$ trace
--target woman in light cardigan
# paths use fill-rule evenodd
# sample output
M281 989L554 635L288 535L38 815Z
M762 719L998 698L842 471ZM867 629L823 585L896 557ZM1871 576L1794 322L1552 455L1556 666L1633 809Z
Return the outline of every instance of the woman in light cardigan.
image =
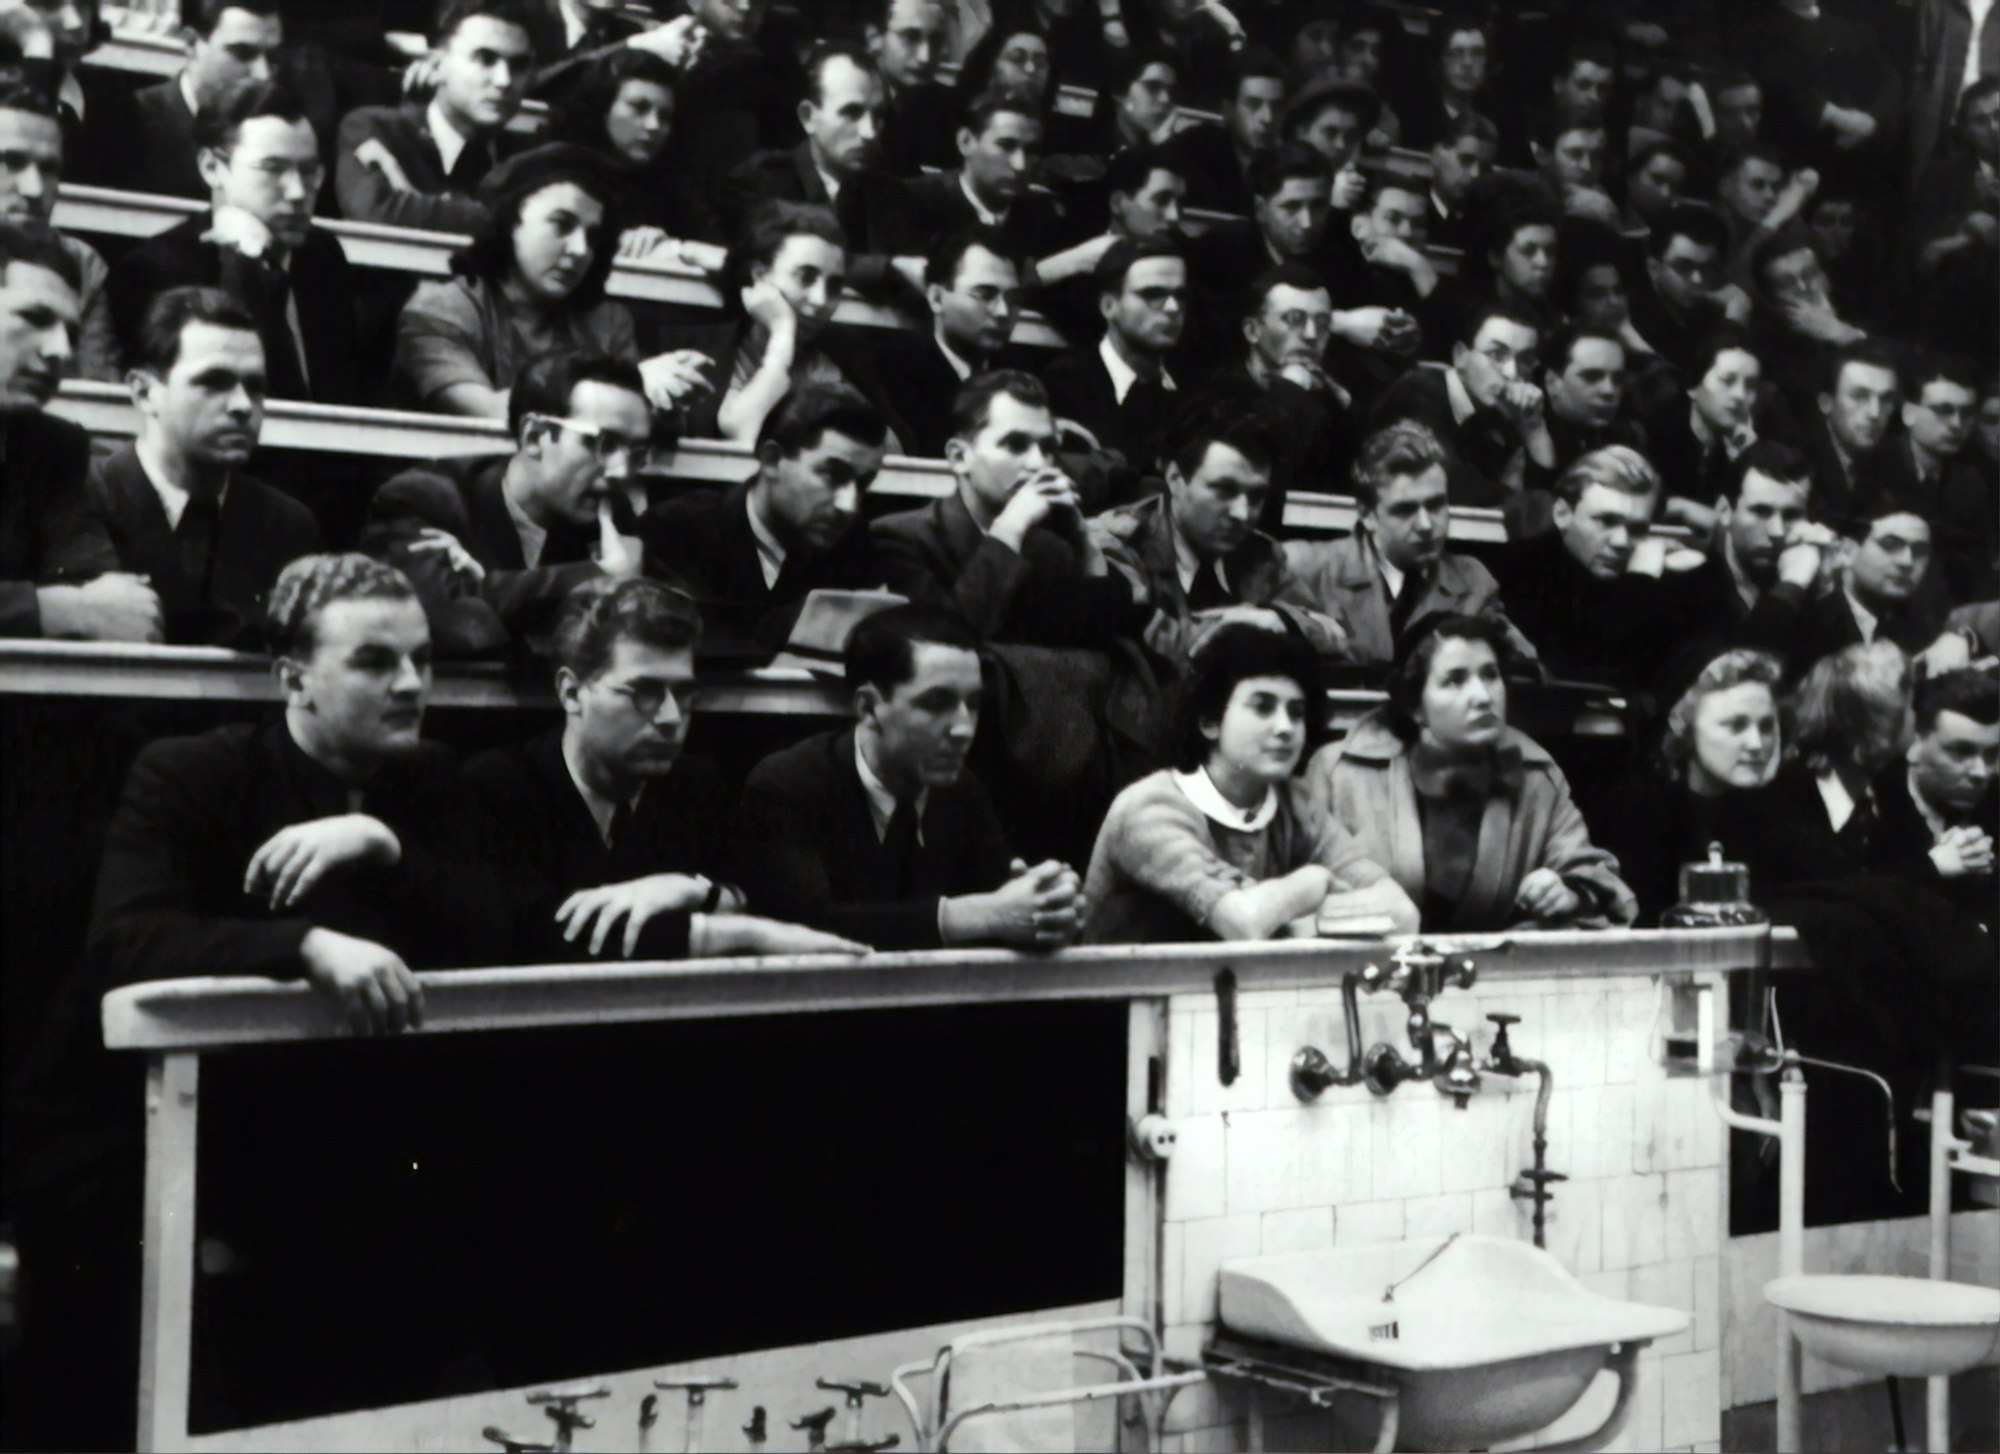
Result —
M1315 755L1307 773L1307 791L1351 832L1369 858L1382 864L1419 908L1425 930L1480 932L1512 927L1602 927L1631 924L1638 908L1611 855L1595 846L1560 769L1542 747L1506 723L1506 669L1513 658L1504 627L1486 618L1443 614L1417 624L1389 683L1387 705L1361 720L1347 738Z
M1086 943L1265 939L1295 933L1414 931L1416 909L1377 863L1369 862L1346 831L1302 792L1296 773L1308 747L1322 732L1326 711L1315 650L1300 636L1240 623L1219 628L1195 657L1195 676L1183 704L1176 765L1133 783L1115 799L1096 841L1084 887Z

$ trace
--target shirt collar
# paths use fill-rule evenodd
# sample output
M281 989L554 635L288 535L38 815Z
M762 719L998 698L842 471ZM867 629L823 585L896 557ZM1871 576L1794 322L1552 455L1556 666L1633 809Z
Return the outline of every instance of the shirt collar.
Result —
M1745 575L1736 556L1733 545L1733 540L1725 530L1723 534L1723 551L1724 563L1736 593L1746 609L1754 610L1763 593L1761 587Z
M179 92L191 116L198 114L198 102L190 72L184 68L179 74L177 81Z
M1168 531L1174 548L1177 575L1184 593L1191 587L1203 563L1170 517L1168 524ZM1216 565L1220 580L1220 561Z
M745 508L767 588L774 587L784 565L788 553L785 547L768 528L755 505L754 499L746 495Z
M983 225L992 227L1004 224L1007 214L989 209L976 194L962 168L958 175L959 188Z
M600 837L611 847L609 838L612 821L618 808L623 806L634 812L644 790L643 784L628 803L622 804L595 791L578 772L572 759L569 740L565 734L560 753L567 776L581 797L595 824Z
M1447 395L1455 423L1462 425L1478 411L1478 407L1471 397L1456 368L1450 368L1445 371Z
M947 362L962 382L968 379L976 371L974 365L954 350L939 330L934 330L934 335L937 345Z
M559 7L564 27L566 48L575 50L590 32L590 18L579 0L563 0Z
M1364 526L1357 529L1357 534L1361 537L1364 550L1371 556L1384 579L1392 598L1400 598L1408 580L1408 573L1395 566L1380 549L1371 530Z
M1098 351L1111 381L1116 402L1122 406L1139 376L1113 346L1108 333L1101 339ZM1159 380L1161 387L1168 391L1177 391L1177 385L1163 367Z
M57 99L60 104L68 107L80 123L85 120L86 96L80 81L73 73L65 71L57 89Z
M548 535L547 529L534 521L517 502L511 493L503 488L502 498L521 544L524 565L531 569L538 566Z
M446 117L440 102L434 98L425 111L426 128L438 149L443 171L448 175L453 170L466 147L470 144L469 139L456 130Z
M192 492L182 487L161 479L148 466L143 455L135 448L134 455L143 475L157 496L171 528L177 528L184 514ZM218 508L226 498L228 484L227 479L216 497Z
M1173 781L1186 798L1211 821L1237 832L1252 833L1265 829L1276 815L1280 795L1276 785L1268 786L1265 796L1255 809L1247 810L1229 801L1212 782L1204 767L1190 772L1174 771Z
M868 803L872 822L878 841L883 840L898 804L896 797L879 779L869 765L861 744L861 733L857 731L854 738L855 763ZM918 794L914 809L918 819L917 842L921 846L924 842L922 823L928 800L928 786Z
M1855 621L1861 632L1864 643L1873 643L1879 628L1879 617L1859 602L1850 587L1843 586L1843 593Z
M1915 769L1910 767L1906 772L1907 791L1912 802L1931 834L1934 841L1942 837L1951 827L1949 820L1935 809L1920 791Z

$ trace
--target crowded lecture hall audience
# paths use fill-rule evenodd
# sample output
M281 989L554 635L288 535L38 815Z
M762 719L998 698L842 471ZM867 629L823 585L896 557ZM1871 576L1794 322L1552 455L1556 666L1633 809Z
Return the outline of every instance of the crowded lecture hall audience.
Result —
M111 1072L92 1007L112 985L234 972L309 984L363 1035L421 1024L424 970L510 962L1087 944L1658 924L1682 864L1720 846L1773 916L1798 926L1830 986L1787 1024L1916 1089L1928 1047L1994 1056L1996 763L2000 708L2000 19L1949 0L1557 0L1436 7L1323 0L353 0L180 0L174 74L122 71L102 42L130 18L97 0L0 0L0 653L101 663L151 687L80 722L12 687L8 760L5 883L9 1217L42 1283L7 1414L17 1446L129 1441L129 1375L83 1381L131 1351L95 1335L136 1294L117 1255L134 1131L80 1133ZM508 706L427 719L434 684L459 673L506 684ZM702 711L710 685L752 680L786 698L783 712ZM262 660L275 682L205 703L202 672Z

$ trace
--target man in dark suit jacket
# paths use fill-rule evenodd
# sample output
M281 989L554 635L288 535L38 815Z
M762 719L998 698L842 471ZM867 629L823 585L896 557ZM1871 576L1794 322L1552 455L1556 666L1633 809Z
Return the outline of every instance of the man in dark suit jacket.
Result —
M960 164L956 169L910 182L904 192L906 240L902 250L925 253L940 239L987 226L1005 241L1006 251L1027 274L1032 264L1055 253L1065 243L1064 224L1051 199L1029 189L1043 141L1043 125L1038 113L1021 101L1004 93L977 101L961 122L956 135Z
M293 563L273 593L269 620L287 706L280 718L152 743L135 761L106 841L87 950L96 979L105 988L144 980L212 975L306 979L336 1004L357 1032L399 1030L420 1021L422 992L410 964L433 967L503 962L512 948L509 899L502 876L477 857L483 834L447 749L418 740L428 687L429 630L407 581L361 556L320 554ZM395 664L388 672L359 672L347 665L355 652L380 653Z
M1284 501L1292 490L1343 494L1358 443L1350 396L1326 368L1326 350L1335 319L1328 288L1316 274L1299 264L1287 264L1261 272L1246 291L1246 310L1240 322L1241 358L1220 369L1201 393L1201 409L1254 414L1265 420L1277 451L1272 486L1259 524L1273 537L1283 533Z
M1642 456L1615 445L1573 462L1556 483L1552 531L1529 539L1511 541L1492 561L1508 619L1531 641L1549 673L1558 680L1598 683L1630 691L1655 682L1678 646L1674 589L1660 577L1630 571L1637 545L1649 530L1660 492L1660 478Z
M831 207L850 243L847 281L859 293L878 296L901 288L914 291L918 265L912 257L901 260L910 277L898 277L895 253L905 249L911 232L902 215L903 189L897 181L877 166L885 107L882 79L872 60L860 48L825 45L815 51L807 69L808 91L799 108L805 140L785 151L759 151L730 174L723 211L731 232L740 231L748 214L761 203L775 200Z
M0 635L153 641L161 639L160 602L151 588L135 576L118 571L117 553L89 511L85 486L90 442L82 428L42 413L61 385L79 318L77 265L53 230L35 224L0 222Z
M681 752L688 721L682 705L694 679L694 647L702 625L691 600L671 587L634 577L580 592L567 603L555 636L556 694L563 713L561 724L526 741L485 752L465 770L525 903L522 954L537 961L562 962L585 956L669 958L738 952L785 953L837 952L862 948L820 933L743 916L744 894L723 881L729 803L712 764Z
M1887 434L1895 420L1900 382L1899 356L1889 347L1871 339L1838 350L1829 366L1828 391L1818 395L1818 412L1803 425L1801 443L1813 465L1813 514L1823 520L1845 518L1859 500L1882 488Z
M1681 374L1684 385L1694 385L1692 354L1696 346L1726 320L1716 292L1725 285L1724 268L1731 248L1728 227L1714 209L1697 203L1674 206L1653 228L1647 241L1647 284L1634 289L1630 301L1631 323L1642 338Z
M946 238L933 248L925 263L926 300L933 316L928 334L892 331L874 351L874 362L893 413L891 423L906 452L926 458L942 458L950 434L952 405L964 380L988 369L1009 340L1021 311L1020 272L998 235L982 230Z
M1003 371L975 376L960 394L948 453L958 485L952 494L920 509L885 516L873 524L872 535L892 589L918 602L952 608L982 639L1056 647L1106 647L1120 639L1137 639L1149 614L1085 527L1075 486L1054 463L1055 426L1047 394L1036 380L1025 374Z
M892 176L908 180L923 174L925 169L948 169L958 161L954 141L960 104L956 91L936 81L936 65L946 58L951 23L941 0L881 0L878 25L870 25L870 44L887 88L887 110L882 138L882 167Z
M791 390L765 420L756 447L758 471L748 480L725 491L688 489L648 511L639 526L648 571L687 587L701 607L711 646L768 653L782 647L801 606L814 589L856 590L880 587L885 579L861 520L861 498L882 465L886 425L880 413L858 394L843 385L800 385Z
M1881 817L1870 843L1871 867L1936 889L1992 930L1995 923L1995 844L2000 835L2000 794L1996 794L1996 773L2000 771L2000 689L1990 674L1964 669L1922 679L1914 695L1914 739L1906 763L1898 762L1875 784Z
M1375 426L1408 418L1428 426L1452 454L1449 482L1454 505L1498 506L1522 491L1546 485L1554 470L1555 456L1541 390L1534 382L1541 329L1535 320L1504 303L1490 303L1468 311L1453 346L1451 367L1442 370L1421 366L1410 370L1382 396L1374 417Z
M284 29L276 0L201 0L185 8L183 20L188 42L188 64L175 76L137 91L132 99L140 123L131 141L139 153L133 175L150 192L206 200L209 189L197 165L194 125L198 112L217 104L226 93L242 83L272 80ZM332 115L315 118L330 123Z
M295 94L279 82L255 82L244 85L202 114L197 123L202 169L211 199L210 208L133 249L118 261L107 286L114 321L129 359L140 350L143 324L152 301L169 289L192 285L221 288L250 311L263 344L270 391L275 397L346 403L360 400L365 360L359 359L354 277L338 239L312 225L313 208L323 174L313 130Z
M1879 478L1883 492L1910 501L1932 521L1945 585L1953 602L1975 600L1992 594L2000 562L1995 556L2000 537L1993 480L1969 449L1980 395L1971 366L1962 361L1931 358L1911 364L1904 375L1903 436L1888 442L1882 450Z
M440 461L408 470L385 482L372 501L361 548L404 571L422 599L443 653L474 656L505 650L512 639L545 634L569 591L601 574L636 575L643 559L621 487L635 461L650 449L651 416L635 365L603 356L550 354L524 369L511 391L509 419L518 447L513 455L497 459Z
M1092 274L1106 331L1094 350L1065 354L1043 372L1051 403L1058 416L1084 426L1106 448L1120 452L1135 477L1155 476L1176 410L1177 382L1167 370L1168 357L1181 340L1190 303L1187 259L1175 241L1119 242L1107 251Z
M1080 885L1073 869L1051 860L1031 869L1010 859L986 790L964 767L979 720L982 680L978 641L963 624L937 609L899 606L858 624L846 645L846 670L857 712L856 725L817 736L766 759L751 773L734 829L741 881L759 908L886 949L935 948L967 943L1053 948L1075 939Z
M320 528L305 505L240 472L257 444L264 394L264 352L249 313L219 289L181 288L160 295L148 312L130 382L141 423L135 444L93 464L89 487L92 510L110 536L123 568L151 580L163 603L169 642L254 649L260 646L264 604L280 572L291 560L320 550Z
M446 6L434 40L438 89L427 105L360 107L342 119L337 146L336 185L343 215L353 220L447 232L471 232L485 219L484 207L476 198L479 182L507 151L506 128L525 95L535 60L529 21L519 0L453 0Z
M1889 495L1878 495L1855 512L1841 532L1858 542L1838 587L1818 597L1808 610L1791 668L1801 674L1822 657L1853 645L1887 638L1912 655L1927 649L1943 631L1942 612L1933 593L1925 589L1927 573L1934 570L1931 523L1914 503Z
M1726 466L1722 493L1716 503L1718 547L1709 551L1704 565L1679 577L1684 639L1699 646L1684 648L1680 661L1734 647L1758 648L1789 664L1802 649L1801 632L1821 576L1829 571L1839 542L1829 527L1809 519L1815 485L1809 460L1799 451L1775 441L1759 440L1746 448Z
M1248 218L1254 206L1248 175L1255 158L1274 141L1287 87L1284 63L1264 48L1252 45L1237 53L1231 61L1228 99L1221 122L1183 128L1166 143L1188 184L1188 206Z

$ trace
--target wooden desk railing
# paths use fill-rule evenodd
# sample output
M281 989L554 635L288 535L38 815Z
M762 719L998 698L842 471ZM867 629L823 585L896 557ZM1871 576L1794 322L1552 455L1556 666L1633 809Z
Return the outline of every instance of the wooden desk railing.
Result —
M273 399L267 405L260 443L266 448L394 459L429 459L501 453L511 449L511 438L501 422L403 411L365 409ZM126 442L137 436L138 413L122 385L71 379L50 407L52 413L83 426L96 438ZM683 440L670 453L663 472L676 480L732 484L751 473L755 461L749 447L710 440ZM952 486L950 469L943 460L890 456L870 491L876 495L918 503L944 495ZM1300 534L1344 534L1352 531L1357 509L1351 497L1294 491L1288 498L1285 519L1287 531ZM1496 544L1506 540L1505 522L1499 510L1464 507L1452 511L1451 537L1454 541Z
M409 1038L522 1029L946 1005L1165 998L1185 994L1213 995L1219 962L1235 969L1240 993L1338 985L1346 972L1382 958L1381 942L1317 940L1081 947L1040 956L993 949L618 964L479 969L424 973L424 1026ZM247 977L149 982L112 991L103 1001L102 1024L107 1048L182 1056L229 1047L351 1038L332 1004L304 986ZM1795 929L1764 926L1740 929L1522 932L1506 935L1508 950L1478 956L1481 979L1576 979L1805 965Z
M282 699L267 656L218 648L32 640L0 640L0 697L273 704ZM737 672L703 672L691 698L694 712L711 715L843 718L851 712L851 695L839 680L800 670L768 668ZM430 704L439 709L502 710L549 709L554 701L549 672L526 672L499 664L453 662L436 669ZM1625 700L1604 689L1562 683L1547 687L1523 686L1514 691L1517 714L1549 735L1612 738L1624 734ZM1370 686L1338 686L1326 692L1331 721L1342 733L1383 703L1386 694Z
M159 234L205 209L198 200L64 183L52 218L58 229L83 235L146 238ZM338 237L350 262L359 267L431 277L449 276L451 254L469 242L465 235L395 227L343 219L315 219L315 225ZM718 312L724 307L723 293L709 274L673 261L638 259L618 262L607 281L607 294L623 300ZM910 326L894 309L849 294L841 301L834 316L837 324L900 329ZM1067 346L1061 335L1039 314L1025 313L1017 323L1012 341L1029 347L1056 348Z

